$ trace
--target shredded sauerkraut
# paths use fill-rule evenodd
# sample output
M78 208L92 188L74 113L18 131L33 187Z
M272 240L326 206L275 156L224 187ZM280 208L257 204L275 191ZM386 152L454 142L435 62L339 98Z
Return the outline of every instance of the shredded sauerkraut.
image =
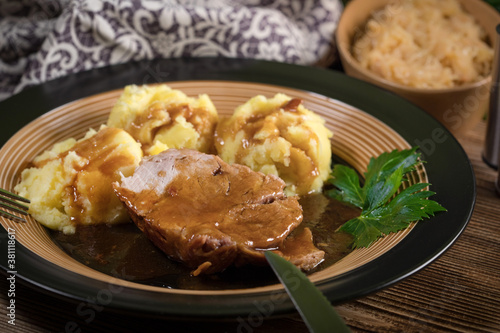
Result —
M486 42L486 33L471 15L464 11L457 0L405 0L395 2L374 13L367 23L360 37L355 39L352 49L353 56L367 69L388 80L408 86L420 88L443 88L456 86L480 80L490 74L493 60L493 50Z

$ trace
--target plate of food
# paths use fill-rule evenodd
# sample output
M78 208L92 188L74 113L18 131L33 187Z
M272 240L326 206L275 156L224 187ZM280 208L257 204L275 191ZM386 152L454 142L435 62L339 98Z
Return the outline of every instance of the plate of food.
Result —
M30 198L30 215L23 224L1 217L2 236L15 239L15 274L36 287L77 300L89 300L122 311L168 316L225 317L265 311L268 316L292 311L295 307L265 261L264 251L274 251L301 268L333 304L366 295L398 281L426 266L451 246L468 223L474 204L475 188L473 171L463 149L449 132L425 112L393 94L334 71L255 60L223 59L171 59L125 64L72 75L27 90L1 103L1 110L15 110L16 116L2 123L0 187ZM8 265L8 246L3 246L2 268L13 271ZM379 217L397 211L382 223ZM367 226L376 214L377 224Z

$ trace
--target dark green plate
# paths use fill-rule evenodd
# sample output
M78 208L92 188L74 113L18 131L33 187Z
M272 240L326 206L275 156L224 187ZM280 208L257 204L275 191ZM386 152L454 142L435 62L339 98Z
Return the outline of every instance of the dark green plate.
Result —
M361 297L386 287L418 271L434 260L450 247L465 228L471 216L475 200L475 178L469 161L461 146L447 130L430 116L412 104L388 92L335 71L264 61L215 58L202 59L182 59L145 61L102 68L60 78L26 90L0 103L0 111L4 117L0 125L0 142L5 143L14 133L39 116L61 105L91 95L123 87L128 84L146 84L183 80L231 80L273 84L313 92L342 101L376 117L396 131L412 145L419 145L426 161L427 174L432 183L432 190L438 193L433 198L447 208L448 212L419 223L400 243L378 258L356 269L316 284L333 304ZM261 310L262 306L272 301L272 315L294 311L294 306L284 291L272 293L224 295L169 295L121 287L106 303L111 308L136 314L208 317L232 317ZM18 244L16 250L16 263L19 278L35 287L78 301L86 301L109 289L111 285L73 273L45 260ZM2 228L0 235L0 265L7 271L7 232Z

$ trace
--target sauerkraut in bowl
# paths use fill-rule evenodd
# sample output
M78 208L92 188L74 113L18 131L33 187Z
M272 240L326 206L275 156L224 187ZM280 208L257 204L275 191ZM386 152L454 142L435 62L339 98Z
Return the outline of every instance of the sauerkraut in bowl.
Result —
M490 92L492 62L497 36L496 28L500 21L500 13L483 0L350 0L346 6L341 17L335 34L336 42L343 67L347 75L363 80L395 93L417 105L438 120L454 135L461 135L477 125L487 112Z
M417 88L448 88L478 81L488 76L491 72L493 57L493 49L488 43L488 36L475 17L466 11L458 0L404 0L390 3L373 14L359 34L355 35L351 51L355 59L366 69L390 81Z

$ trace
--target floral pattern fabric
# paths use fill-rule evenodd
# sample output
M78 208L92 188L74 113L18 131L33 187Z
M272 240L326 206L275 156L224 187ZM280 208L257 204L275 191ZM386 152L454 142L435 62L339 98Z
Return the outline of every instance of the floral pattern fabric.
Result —
M306 65L327 65L335 59L334 33L342 8L341 0L125 0L5 0L0 3L0 100L20 91L25 87L41 83L67 74L104 66L137 60L158 58L218 56L263 59Z

